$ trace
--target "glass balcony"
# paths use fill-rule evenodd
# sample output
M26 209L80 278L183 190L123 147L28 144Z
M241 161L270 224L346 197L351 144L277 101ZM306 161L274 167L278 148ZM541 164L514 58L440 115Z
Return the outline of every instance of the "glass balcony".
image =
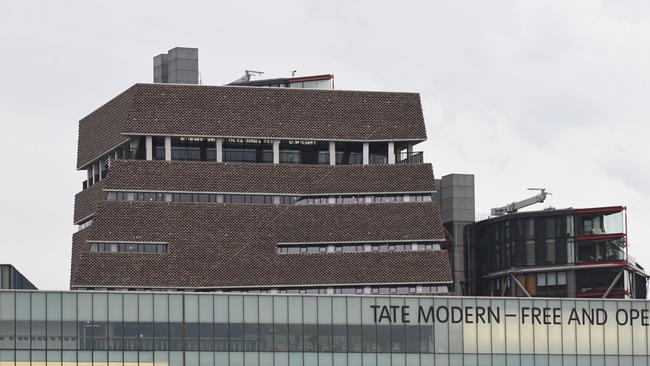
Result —
M621 234L625 232L624 223L624 214L622 210L617 212L601 212L580 214L576 216L578 226L577 230L579 236L591 236L600 235Z
M625 237L607 240L593 240L577 241L576 245L577 259L578 263L606 262L615 261L621 261L625 259Z
M423 152L419 151L408 152L404 151L403 152L399 152L395 154L395 164L423 164Z

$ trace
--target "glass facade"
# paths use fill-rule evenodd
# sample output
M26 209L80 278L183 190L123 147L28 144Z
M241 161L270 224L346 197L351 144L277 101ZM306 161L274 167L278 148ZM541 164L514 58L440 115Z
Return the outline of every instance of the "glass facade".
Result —
M103 365L185 365L189 366L246 365L546 365L648 365L650 303L646 301L440 297L316 296L110 292L53 292L1 291L0 296L0 365Z

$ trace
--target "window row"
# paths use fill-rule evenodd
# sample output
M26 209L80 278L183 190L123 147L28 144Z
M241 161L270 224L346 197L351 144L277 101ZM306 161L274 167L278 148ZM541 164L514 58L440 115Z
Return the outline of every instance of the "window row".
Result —
M391 243L349 244L322 244L318 243L310 244L291 245L287 244L279 245L277 249L277 253L282 254L315 253L340 253L363 252L387 252L406 251L441 250L441 243L437 242L418 242L414 243Z
M352 204L375 203L420 202L431 202L432 198L431 194L405 194L383 195L317 196L260 195L240 194L219 194L197 193L174 193L152 192L133 192L109 191L106 196L107 200L114 201L187 202L210 203L260 204L293 204L297 205L314 204Z
M390 324L380 325L243 323L153 322L123 322L91 321L35 322L30 326L29 321L18 320L14 323L1 322L3 331L0 337L0 349L26 350L33 349L49 349L90 351L95 350L120 351L188 351L255 352L336 352L434 353L434 331L432 325ZM57 329L45 336L45 327Z
M167 244L161 243L106 243L94 242L89 244L89 252L100 252L117 253L121 252L130 253L167 253L168 249Z

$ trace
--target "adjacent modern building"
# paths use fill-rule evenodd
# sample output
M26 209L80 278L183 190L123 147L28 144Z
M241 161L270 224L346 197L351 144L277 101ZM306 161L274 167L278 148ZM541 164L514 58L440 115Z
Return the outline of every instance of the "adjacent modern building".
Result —
M28 279L13 266L9 264L0 264L0 289L31 289L35 290L36 288Z
M267 87L298 88L325 89L334 89L334 75L330 74L316 75L285 78L261 79L252 80L251 76L255 73L261 73L259 72L252 72L247 70L244 76L237 80L228 84L232 86L244 86Z
M80 227L73 240L71 289L136 289L294 293L441 294L453 292L452 277L439 204L431 199L435 188L432 167L415 148L427 137L418 93L349 91L299 88L182 85L181 84L136 84L79 121L78 169L88 171L88 178L75 199L75 223Z
M470 294L486 296L518 296L600 298L646 298L648 274L628 253L626 226L626 208L619 206L581 209L559 209L514 213L481 221L467 226L467 240L470 265L467 272Z

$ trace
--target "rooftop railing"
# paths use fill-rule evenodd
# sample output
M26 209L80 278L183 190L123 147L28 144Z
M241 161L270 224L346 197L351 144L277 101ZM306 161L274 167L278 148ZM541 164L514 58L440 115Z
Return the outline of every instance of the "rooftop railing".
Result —
M412 152L399 152L395 154L395 164L423 164L423 152L419 151L414 151Z

